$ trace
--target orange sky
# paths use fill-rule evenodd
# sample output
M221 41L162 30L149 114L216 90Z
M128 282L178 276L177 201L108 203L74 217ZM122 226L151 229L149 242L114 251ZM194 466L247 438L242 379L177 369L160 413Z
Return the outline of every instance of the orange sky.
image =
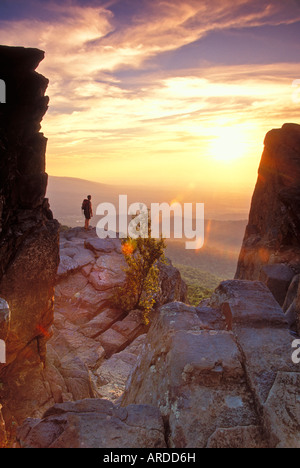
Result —
M46 57L38 71L49 78L50 109L43 123L43 131L48 138L47 169L50 175L78 177L104 183L161 186L184 188L217 186L224 190L252 192L266 132L288 121L299 123L299 100L294 98L293 80L300 79L299 48L300 5L297 1L202 0L166 1L155 0L89 1L44 2L40 0L26 2L27 10L20 8L20 1L13 0L0 7L0 40L2 44L32 46L46 50Z

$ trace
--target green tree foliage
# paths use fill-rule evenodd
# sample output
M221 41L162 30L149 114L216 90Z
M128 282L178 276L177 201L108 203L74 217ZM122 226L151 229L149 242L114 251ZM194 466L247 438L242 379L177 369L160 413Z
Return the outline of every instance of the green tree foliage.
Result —
M139 237L135 239L128 237L122 241L122 250L127 266L125 269L126 278L124 286L118 288L113 301L115 306L119 307L128 312L134 309L139 309L143 311L143 317L145 324L149 325L149 317L155 303L155 298L159 290L159 276L158 261L164 261L164 251L166 246L163 238L157 239L151 237L151 224L149 220L148 225L148 237Z
M204 299L211 297L211 296L220 283L224 278L219 277L201 269L188 266L176 263L178 264L173 264L180 272L183 279L186 283L188 287L188 301L190 305L196 306Z

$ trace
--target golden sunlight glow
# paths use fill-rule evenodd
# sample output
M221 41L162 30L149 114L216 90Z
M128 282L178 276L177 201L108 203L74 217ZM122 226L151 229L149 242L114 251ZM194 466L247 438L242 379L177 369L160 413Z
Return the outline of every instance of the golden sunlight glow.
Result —
M246 155L249 148L248 143L249 137L247 138L246 132L238 128L232 127L228 127L219 129L218 133L212 141L210 145L210 154L217 162L231 163L240 158L242 158Z
M188 192L191 197L205 189L247 192L251 195L257 176L257 169L263 148L264 135L271 129L281 127L285 121L299 121L299 104L293 99L294 91L291 85L300 75L300 63L282 61L281 54L275 62L253 63L241 55L241 62L230 63L201 60L201 39L207 38L209 32L226 30L231 27L246 28L273 23L263 1L256 15L240 13L236 18L231 0L204 2L186 0L182 2L149 1L144 3L159 5L139 14L134 21L119 23L109 5L117 2L102 2L105 6L70 6L68 2L42 2L46 11L50 11L49 20L1 20L0 42L9 45L19 45L39 48L47 52L37 71L51 80L46 94L50 96L50 107L42 122L42 130L48 138L47 153L47 171L50 175L76 177L107 184L156 187L171 187L170 198L175 196L174 187L178 193L171 206L182 202ZM163 67L161 53L171 53ZM199 57L195 47L195 41L199 41ZM242 55L242 45L235 50ZM245 0L237 0L236 5L243 4ZM184 52L183 46L193 45Z

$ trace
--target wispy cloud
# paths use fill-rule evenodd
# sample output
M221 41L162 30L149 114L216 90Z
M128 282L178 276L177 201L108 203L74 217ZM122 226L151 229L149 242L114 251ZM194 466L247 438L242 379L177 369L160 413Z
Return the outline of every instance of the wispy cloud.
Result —
M120 179L124 175L128 161L135 165L134 172L131 165L127 172L142 173L151 158L166 169L171 163L175 172L180 173L184 182L184 168L201 167L196 183L208 177L215 164L210 150L217 139L223 137L224 129L231 128L244 137L248 147L245 156L255 155L251 168L255 176L263 135L271 126L282 124L284 120L296 117L298 110L291 100L291 81L300 77L300 65L285 63L269 64L266 56L266 63L232 66L204 63L199 67L185 69L180 64L171 70L156 64L155 59L165 52L178 50L203 38L213 31L223 31L234 28L255 28L267 25L287 25L300 21L300 6L296 0L279 1L255 0L187 0L175 2L170 0L144 1L145 8L125 19L118 12L118 1L90 3L82 2L34 2L38 8L43 9L42 15L0 21L0 43L37 47L46 51L46 58L38 70L50 79L49 93L51 100L51 106L43 127L49 138L48 165L51 171L61 174L67 169L70 175L96 179L100 173L109 181ZM87 158L94 169L89 176L85 163ZM249 162L242 180L248 177ZM152 168L147 176L150 180L154 173Z

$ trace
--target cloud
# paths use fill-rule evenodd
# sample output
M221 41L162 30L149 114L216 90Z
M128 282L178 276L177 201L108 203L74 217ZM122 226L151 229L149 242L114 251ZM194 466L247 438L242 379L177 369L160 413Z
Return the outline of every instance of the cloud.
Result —
M138 166L140 157L159 159L164 155L166 163L175 158L183 164L201 154L204 159L209 152L210 143L217 137L218 128L232 127L248 137L249 149L259 157L259 149L265 132L288 117L297 115L298 110L292 102L291 82L300 76L300 66L293 64L226 66L213 66L207 63L195 68L181 68L179 62L176 69L158 68L154 58L170 50L177 50L202 38L212 31L293 23L300 19L299 5L296 1L238 0L198 0L172 1L153 0L143 3L145 8L125 19L118 11L118 2L87 3L73 2L35 2L37 7L45 9L36 17L0 21L0 43L38 47L46 51L46 58L38 70L49 78L50 109L42 126L49 138L48 163L53 170L65 161L77 161L73 170L79 172L84 158L96 161L111 161L111 166L107 166L106 175L116 172L115 161L119 162L119 178L127 167L119 161L134 161ZM69 164L68 171L73 171ZM105 166L101 166L105 174Z

